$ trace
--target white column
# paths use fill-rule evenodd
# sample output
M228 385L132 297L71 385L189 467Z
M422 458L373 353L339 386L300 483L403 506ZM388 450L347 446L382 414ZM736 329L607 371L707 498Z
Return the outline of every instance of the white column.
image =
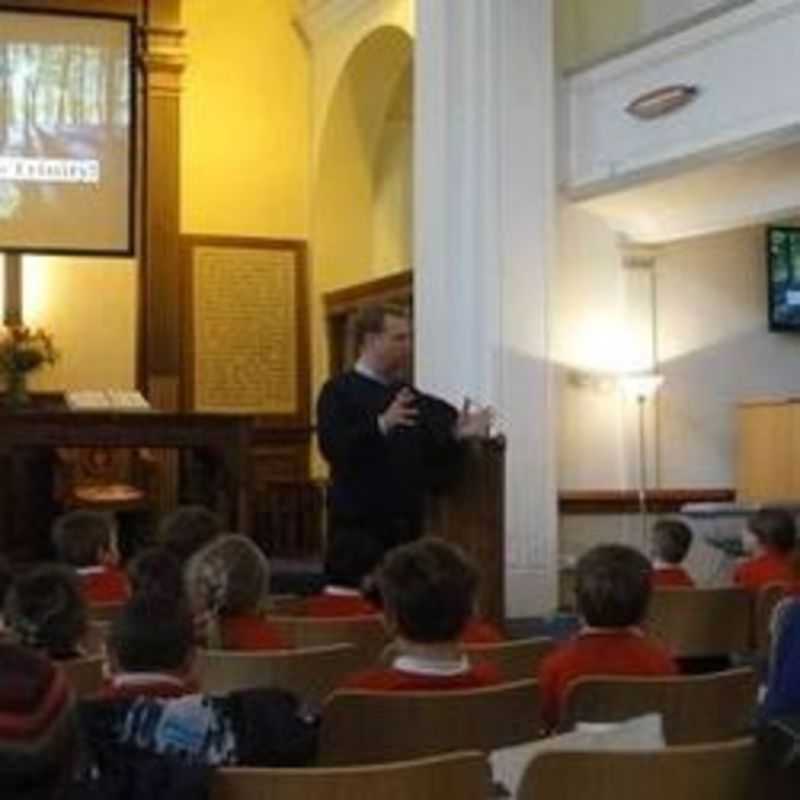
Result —
M420 385L458 403L464 394L497 407L501 427L508 438L506 517L507 558L509 563L507 608L513 617L553 609L557 583L557 536L554 384L548 350L551 273L554 267L556 211L553 34L553 0L417 0L417 33L415 94L415 284L416 367Z

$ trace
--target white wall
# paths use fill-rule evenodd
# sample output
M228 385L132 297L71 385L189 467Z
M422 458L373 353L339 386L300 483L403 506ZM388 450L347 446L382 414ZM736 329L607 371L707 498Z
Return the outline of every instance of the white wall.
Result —
M800 336L768 333L764 227L751 227L669 245L657 261L657 308L659 353L666 381L660 397L660 454L662 483L666 486L733 486L736 437L734 411L736 402L749 396L800 392Z

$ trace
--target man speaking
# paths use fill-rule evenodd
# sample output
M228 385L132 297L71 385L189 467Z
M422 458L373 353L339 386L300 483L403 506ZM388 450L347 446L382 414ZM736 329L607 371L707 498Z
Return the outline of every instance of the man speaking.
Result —
M319 446L331 469L331 484L328 497L328 533L330 540L342 534L368 535L385 550L418 537L422 530L425 494L456 475L461 454L460 439L487 434L491 415L489 409L470 410L467 403L461 413L441 399L421 393L407 382L411 357L411 334L409 317L404 309L386 306L364 308L355 321L355 334L359 357L353 369L329 380L322 388L317 404Z

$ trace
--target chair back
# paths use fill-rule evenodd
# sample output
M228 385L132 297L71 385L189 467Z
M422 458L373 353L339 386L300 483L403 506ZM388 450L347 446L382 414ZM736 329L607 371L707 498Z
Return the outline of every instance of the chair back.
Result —
M751 726L757 698L758 680L754 671L747 667L723 672L699 675L660 677L627 677L595 676L582 678L574 682L569 689L561 726L564 730L572 728L578 722L615 722L654 712L660 713L663 718L665 739L669 745L683 745L725 740L743 736Z
M78 698L90 697L98 693L104 684L104 657L99 655L65 660L58 663Z
M755 598L753 617L753 642L754 648L758 655L766 659L769 655L771 639L771 626L773 613L776 607L787 595L787 584L782 582L775 582L762 587L758 592Z
M304 648L335 644L346 643L354 645L362 655L362 663L372 663L377 659L387 643L387 636L382 618L374 615L348 618L319 618L295 616L288 614L269 614L270 621L288 641L298 648Z
M537 683L531 679L476 689L439 691L387 692L344 690L334 692L324 706L320 734L320 763L328 765L379 763L426 756L464 749L485 752L534 740L541 734L540 704Z
M751 625L752 603L750 594L741 587L706 589L676 588L658 588L653 591L644 625L648 632L661 640L676 657L697 657L749 652L751 648Z
M751 739L741 739L728 742L664 748L660 750L622 751L553 750L536 754L526 768L517 795L518 800L639 800L750 800L761 795L757 791L758 772L755 742Z
M244 689L272 687L289 690L302 697L320 702L342 684L345 677L358 669L361 664L360 654L354 646L346 644L337 644L289 650L248 652L217 650L199 650L196 659L196 667L201 689L205 692L217 694Z
M485 661L495 665L505 680L514 681L530 679L536 676L541 660L554 648L554 640L548 637L537 637L497 643L466 645L465 649L472 661Z
M459 752L435 757L382 765L330 768L275 769L269 768L224 768L216 771L212 780L211 800L309 800L316 797L331 800L439 800L447 796L461 800L485 800L489 795L489 774L485 758L480 752Z

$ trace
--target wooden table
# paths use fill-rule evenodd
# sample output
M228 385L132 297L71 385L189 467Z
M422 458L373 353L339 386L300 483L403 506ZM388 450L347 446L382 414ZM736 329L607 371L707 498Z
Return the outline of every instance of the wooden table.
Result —
M250 463L251 416L227 414L95 411L73 412L57 407L52 409L34 407L30 410L0 413L0 551L16 561L41 557L48 532L42 529L48 514L52 515L52 450L63 447L90 447L153 448L202 450L212 456L220 472L219 481L226 499L224 511L231 530L249 534L251 529L250 495L252 483Z

